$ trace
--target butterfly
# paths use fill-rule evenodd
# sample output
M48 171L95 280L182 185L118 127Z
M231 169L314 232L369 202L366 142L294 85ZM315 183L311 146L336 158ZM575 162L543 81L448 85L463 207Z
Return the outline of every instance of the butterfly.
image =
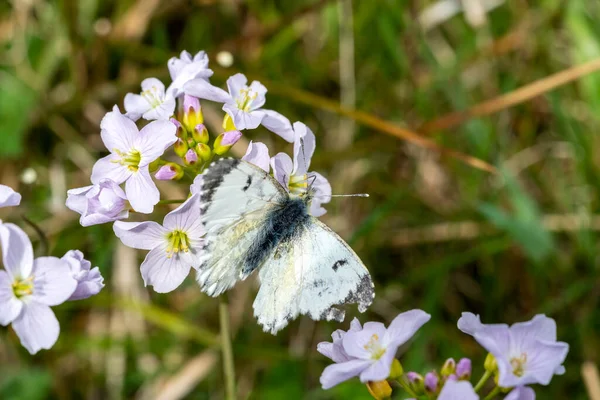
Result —
M360 312L364 312L373 301L374 287L368 271L354 251L335 233L323 223L308 213L313 194L310 189L302 196L290 194L270 175L262 169L246 161L235 159L222 159L213 163L201 176L199 189L201 209L201 221L206 230L205 243L200 258L197 279L202 291L211 296L217 296L258 270L260 288L253 304L254 314L265 332L276 333L301 314L310 316L314 320L330 320L343 321L345 312L337 306L349 303L357 303Z

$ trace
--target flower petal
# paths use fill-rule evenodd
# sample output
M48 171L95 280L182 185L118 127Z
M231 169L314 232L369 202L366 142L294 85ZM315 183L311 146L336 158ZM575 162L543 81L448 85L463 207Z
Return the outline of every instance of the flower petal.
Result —
M250 90L255 97L252 101L251 106L251 110L256 110L261 108L265 104L266 98L267 88L258 81L253 81L249 87Z
M143 114L143 118L147 120L169 120L173 115L175 110L176 102L172 96L168 95L161 104L149 110Z
M234 99L238 97L241 93L241 91L247 87L247 79L245 75L241 73L237 73L227 79L227 85L230 96Z
M556 341L557 335L557 329L555 319L549 318L542 314L538 314L529 321L516 323L511 326L510 329L514 336L517 337L524 339L522 340L537 339L551 341Z
M145 284L153 286L155 291L159 293L165 293L170 292L177 288L185 279L189 274L191 268L191 264L187 257L178 254L167 257L165 245L155 248L148 253L140 268Z
M270 159L268 149L266 145L262 143L250 141L248 148L245 154L242 158L242 160L249 162L259 167L268 173L270 169Z
M126 194L133 209L138 212L148 214L152 212L154 207L160 200L160 192L151 178L147 166L141 168L126 181Z
M0 184L0 207L14 206L18 206L21 201L21 195L8 186Z
M159 224L153 221L139 222L128 222L116 221L113 226L114 233L126 246L138 249L149 250L159 247L165 243L168 230Z
M151 91L156 92L159 96L163 96L165 93L165 86L159 79L152 77L144 79L141 83L142 92L143 91Z
M334 344L329 342L321 342L317 344L317 351L326 357L332 359L333 361L333 356Z
M71 189L67 191L66 207L80 214L85 214L87 207L87 202L88 204L86 194L95 186L91 185L84 187Z
M92 183L97 184L104 179L108 179L113 180L116 184L120 184L126 181L133 173L127 167L120 164L120 157L115 154L111 154L98 160L94 165L92 170L91 179Z
M18 318L13 321L12 326L20 340L22 345L33 355L42 349L50 349L57 341L60 331L59 323L50 307L35 301L31 301L23 305L23 309Z
M168 230L173 230L178 229L184 231L192 239L199 239L204 233L200 217L200 195L193 195L177 208L169 213L165 216L163 225Z
M485 326L481 323L479 315L468 312L463 312L460 319L458 321L457 325L460 330L472 336L479 330Z
M378 338L379 343L385 345L381 340L387 331L383 323L377 322L366 322L362 330L358 331L348 331L343 338L343 347L347 355L354 358L367 359L372 359L372 353L366 345L374 340L374 338Z
M328 211L321 205L329 202L331 199L332 188L327 179L320 174L316 172L310 172L308 175L308 182L312 182L311 188L314 192L314 195L310 205L310 214L315 217L319 217L325 214Z
M142 157L139 166L144 167L161 156L167 148L174 144L177 140L176 134L177 128L173 123L169 121L160 120L151 122L142 129L136 141L136 145L137 145Z
M88 298L97 294L104 288L104 280L97 266L89 271L84 280L78 281L76 289L73 293L68 300L80 300Z
M11 223L0 224L0 241L2 249L4 267L11 278L26 278L30 276L33 265L33 249L28 236L21 228Z
M382 356L368 368L363 371L360 375L361 382L365 383L369 381L380 381L388 378L390 374L391 366L396 354L398 346L393 346L388 348Z
M447 380L442 389L438 397L438 400L478 400L479 398L470 382L465 381L461 381Z
M532 388L524 386L520 386L515 388L506 396L504 400L535 400L536 396L535 397L535 392Z
M288 118L277 112L272 110L264 109L260 109L264 113L264 117L261 123L264 127L278 135L288 142L292 143L294 140L294 132L291 124Z
M131 120L136 121L146 112L151 109L150 103L142 96L138 94L127 93L124 99L124 107L126 112L126 116Z
M67 261L54 257L40 257L34 260L34 264L32 272L34 287L32 297L37 302L50 306L58 305L66 301L73 293L77 286L77 281L73 278L70 267Z
M347 362L333 364L326 367L321 375L320 379L323 389L329 389L344 381L348 380L356 376L360 375L360 373L371 365L371 361L365 360L352 360Z
M295 135L294 142L294 166L293 170L295 175L303 175L307 173L310 165L311 159L315 151L316 141L314 133L304 124L300 122L295 122L293 126Z
M23 307L23 303L15 297L12 287L12 280L6 271L0 269L0 325L6 326L16 318L17 318Z
M135 123L124 115L120 113L119 109L115 106L112 111L107 113L102 120L100 125L101 129L101 137L107 149L112 153L116 149L126 153L132 148L135 138L138 134L138 130Z
M524 375L517 381L513 379L514 375L509 371L505 374L500 374L499 379L499 383L505 387L509 387L521 385L538 383L544 385L549 384L557 368L562 365L568 353L569 345L563 342L543 342L539 341L536 343L532 343L528 348L522 348L522 350L527 356L527 361ZM506 386L503 384L509 382L514 383L518 382L518 384L513 384Z
M291 158L287 154L283 153L279 153L271 158L271 166L273 170L273 174L275 179L283 186L286 191L289 191L289 183L293 168L293 163Z
M193 79L185 84L183 87L185 93L192 96L217 102L222 103L232 102L233 100L229 94L225 91L211 84L203 79Z
M255 129L260 125L265 115L265 113L261 110L257 110L248 112L238 109L237 105L231 104L224 104L222 109L229 114L232 119L236 129L240 130Z
M407 342L424 324L430 320L431 315L421 310L415 309L400 314L392 321L386 332L386 339L384 339L384 343L392 343L398 346Z

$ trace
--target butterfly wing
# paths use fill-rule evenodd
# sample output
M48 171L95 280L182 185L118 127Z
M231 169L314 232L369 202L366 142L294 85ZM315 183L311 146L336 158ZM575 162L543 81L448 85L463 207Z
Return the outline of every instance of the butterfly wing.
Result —
M246 255L261 233L266 215L275 207L280 207L283 202L288 199L288 195L281 185L263 170L247 162L235 159L222 159L212 164L202 176L200 186L201 208L201 220L207 231L197 278L202 290L212 296L216 296L233 286L239 280L245 279L252 271L244 270L243 266Z
M334 232L316 218L309 217L297 236L281 243L261 267L259 274L261 285L253 306L255 315L265 331L275 334L300 314L308 315L314 320L332 320L343 321L345 312L335 306L351 303L358 303L359 312L364 312L374 299L374 288L369 272L351 248Z

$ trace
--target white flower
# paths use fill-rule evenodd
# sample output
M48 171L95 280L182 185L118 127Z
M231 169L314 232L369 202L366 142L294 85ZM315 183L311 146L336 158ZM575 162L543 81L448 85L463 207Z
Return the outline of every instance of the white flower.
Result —
M141 86L142 90L141 94L128 93L125 97L124 102L127 117L135 121L142 117L147 120L169 120L174 112L176 103L174 98L171 94L165 93L165 86L161 81L155 78L147 78L142 81Z
M17 206L21 203L21 195L8 186L0 184L0 207Z
M146 285L152 285L155 291L161 293L170 292L179 286L188 275L191 267L199 268L199 254L202 248L204 231L200 219L200 195L194 195L175 210L166 215L162 225L152 221L138 223L117 221L113 227L115 233L124 244L130 247L139 249L150 250L141 266L141 273Z
M198 52L193 58L190 53L185 50L181 52L180 58L172 57L168 62L168 68L173 82L166 91L175 98L183 94L183 86L192 79L201 79L206 80L213 75L213 71L208 68L209 60L207 54L203 51Z

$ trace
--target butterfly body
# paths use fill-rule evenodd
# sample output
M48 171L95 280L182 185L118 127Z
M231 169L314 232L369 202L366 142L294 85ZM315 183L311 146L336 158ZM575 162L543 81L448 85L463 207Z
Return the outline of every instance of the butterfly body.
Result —
M362 313L371 303L374 296L373 284L368 272L358 257L341 238L309 213L312 194L310 190L301 195L290 194L273 178L260 168L241 160L225 159L213 163L202 176L200 193L202 206L201 218L207 232L205 245L197 279L203 291L212 296L218 295L258 269L261 286L253 306L259 322L265 330L275 333L300 314L305 314L316 320L343 320L344 312L335 306L347 303L357 303Z

